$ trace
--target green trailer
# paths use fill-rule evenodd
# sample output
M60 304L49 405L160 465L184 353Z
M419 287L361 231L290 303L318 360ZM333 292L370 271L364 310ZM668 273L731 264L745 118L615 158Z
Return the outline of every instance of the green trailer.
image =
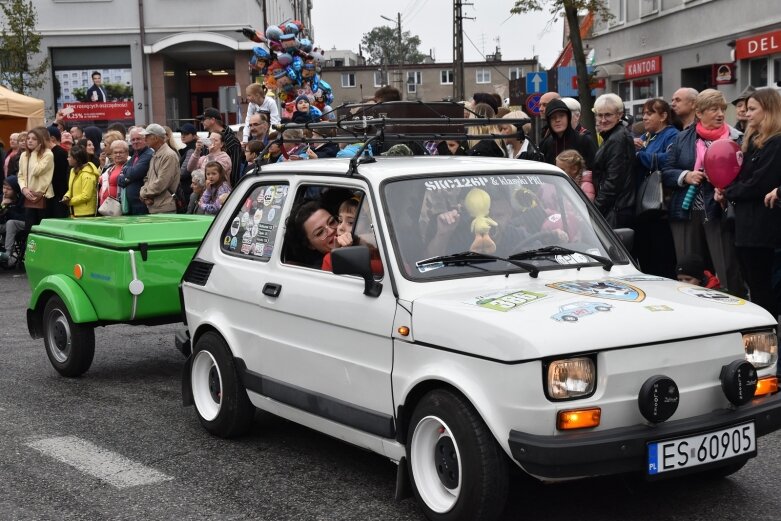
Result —
M142 216L104 217L77 219L47 219L32 229L27 241L25 264L32 293L27 312L28 329L33 338L43 338L47 354L54 368L64 376L79 376L88 370L94 357L95 343L94 328L117 323L155 325L182 321L179 282L213 220L211 216L168 214Z

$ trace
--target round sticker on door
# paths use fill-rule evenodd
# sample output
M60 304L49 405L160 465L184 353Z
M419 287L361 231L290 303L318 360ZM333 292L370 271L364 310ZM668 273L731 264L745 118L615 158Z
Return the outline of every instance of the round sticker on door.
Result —
M240 220L237 216L232 222L230 230L232 236L236 236L239 230L241 225Z
M259 228L257 224L256 224L251 227L251 233L252 237L253 237L257 236Z
M246 228L249 222L250 218L249 213L244 211L241 215L241 223L242 227Z
M262 220L263 213L261 209L257 209L255 213L254 212L253 220L256 225Z
M270 206L273 202L275 194L275 187L273 186L269 186L266 190L263 202L264 206Z
M267 215L267 221L272 223L275 215L275 210L276 209L272 208L268 210Z

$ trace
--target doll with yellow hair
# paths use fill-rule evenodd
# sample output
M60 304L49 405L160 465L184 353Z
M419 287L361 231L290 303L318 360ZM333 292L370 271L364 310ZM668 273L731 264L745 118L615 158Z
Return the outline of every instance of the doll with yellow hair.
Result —
M497 222L489 217L491 202L490 195L484 190L475 188L469 191L465 199L464 204L468 212L473 218L471 226L471 231L475 234L475 238L469 250L479 253L490 254L496 253L496 245L490 235L491 228L497 226Z

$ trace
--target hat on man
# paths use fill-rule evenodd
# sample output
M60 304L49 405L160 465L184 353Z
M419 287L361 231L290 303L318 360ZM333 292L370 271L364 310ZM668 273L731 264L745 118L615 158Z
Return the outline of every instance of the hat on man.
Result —
M139 133L144 136L152 135L166 139L166 131L161 125L153 123L149 125L143 130Z
M200 120L207 118L213 118L222 121L222 117L220 111L212 107L205 109L203 114L196 118Z
M184 123L180 128L180 134L185 135L185 134L189 134L196 135L197 131L194 125L190 123Z
M744 101L752 94L757 90L751 85L749 85L730 103L735 106L741 101Z
M54 124L53 124L46 128L51 137L55 138L56 142L61 140L61 132L58 126Z

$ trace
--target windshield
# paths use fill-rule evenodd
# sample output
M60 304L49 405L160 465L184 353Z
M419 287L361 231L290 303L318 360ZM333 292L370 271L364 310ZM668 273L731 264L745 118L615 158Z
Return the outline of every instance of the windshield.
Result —
M511 272L559 269L574 265L587 266L613 263L629 263L623 249L594 221L595 210L565 177L547 174L481 174L477 175L404 179L387 183L384 188L384 203L390 223L390 232L404 275L411 279L429 279Z

